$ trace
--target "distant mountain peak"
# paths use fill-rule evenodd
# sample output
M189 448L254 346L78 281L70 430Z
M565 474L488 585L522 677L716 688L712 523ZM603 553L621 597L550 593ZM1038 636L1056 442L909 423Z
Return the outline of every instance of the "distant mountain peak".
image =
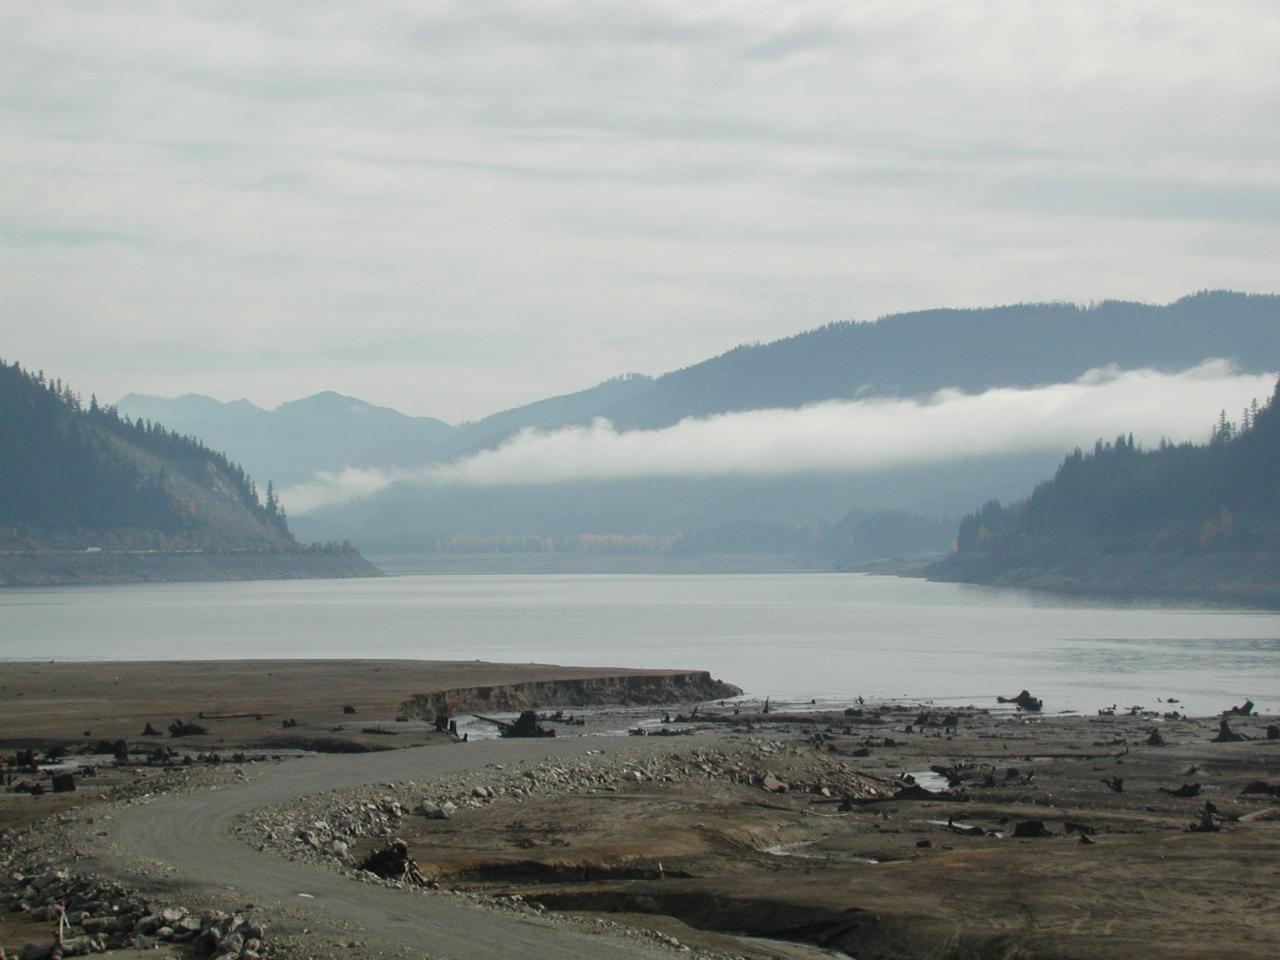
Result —
M202 411L211 412L233 411L246 412L266 412L245 398L232 401L222 401L207 395L195 393L182 394L176 397L168 397L148 394L130 393L123 396L116 402L116 406L123 412L140 409L162 406L172 409L183 409L190 412Z

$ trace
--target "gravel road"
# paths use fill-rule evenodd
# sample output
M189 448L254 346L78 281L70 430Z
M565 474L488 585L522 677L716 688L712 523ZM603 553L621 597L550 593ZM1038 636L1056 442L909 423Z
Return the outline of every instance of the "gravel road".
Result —
M512 956L530 960L597 960L601 958L671 958L672 951L649 940L635 939L608 932L590 932L580 924L477 907L446 895L427 895L358 882L318 867L291 862L251 849L230 835L236 818L254 809L330 790L381 782L418 780L481 769L487 764L574 756L605 745L598 737L528 741L501 740L353 755L314 756L254 770L252 781L218 790L169 796L127 808L101 826L127 861L103 866L130 874L138 859L167 864L166 881L186 893L237 903L252 902L270 918L274 906L303 911L303 923L315 935L339 945L355 939L367 950L443 960L491 960Z

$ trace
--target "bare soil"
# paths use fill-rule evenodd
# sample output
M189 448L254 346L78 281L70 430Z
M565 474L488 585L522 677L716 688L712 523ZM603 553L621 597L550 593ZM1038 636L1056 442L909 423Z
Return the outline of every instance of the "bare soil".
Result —
M448 821L408 817L403 834L424 874L446 887L499 895L516 894L555 910L610 915L660 930L699 947L755 956L787 956L775 939L819 946L859 957L1274 957L1280 929L1280 797L1240 792L1254 780L1280 785L1280 742L1265 739L1265 719L1232 719L1232 727L1254 740L1212 744L1218 721L1101 716L1034 719L965 711L957 735L913 725L914 711L877 713L880 726L853 726L842 716L758 719L750 733L726 731L721 739L745 759L744 777L642 782L555 798L465 808ZM952 798L839 802L852 770L892 795L905 772L929 772L935 765L963 778ZM1214 832L1192 832L1208 801L1217 809ZM1018 823L1040 820L1049 836L1015 838ZM760 785L766 772L789 787L770 793ZM1188 784L1200 784L1194 798L1170 794ZM1146 745L1157 726L1167 745ZM381 842L367 839L355 853L364 854ZM1121 793L1102 782L1121 777Z

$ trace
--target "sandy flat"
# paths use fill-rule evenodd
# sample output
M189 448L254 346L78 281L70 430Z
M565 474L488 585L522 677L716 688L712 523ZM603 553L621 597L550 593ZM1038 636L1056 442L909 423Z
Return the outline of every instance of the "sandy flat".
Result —
M479 686L495 686L534 681L589 679L620 676L662 676L683 671L446 661L376 660L163 661L161 662L9 662L0 664L0 744L15 745L139 738L147 722L163 732L173 719L197 719L210 730L207 737L183 738L183 744L198 747L225 744L252 745L265 739L328 735L343 724L347 736L359 739L360 725L392 722L401 704L415 694ZM396 739L384 738L379 745L400 746L421 742L428 734L413 725L395 725ZM297 719L298 727L283 729L285 719ZM347 705L357 713L344 714Z

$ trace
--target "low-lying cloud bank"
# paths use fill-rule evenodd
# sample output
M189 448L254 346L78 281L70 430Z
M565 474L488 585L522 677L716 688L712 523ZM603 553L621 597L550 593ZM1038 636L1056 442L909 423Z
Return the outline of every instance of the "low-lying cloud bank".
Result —
M526 429L495 448L453 461L415 469L378 470L348 467L339 472L319 472L311 482L285 489L281 496L289 511L300 515L322 506L367 496L398 482L481 487L652 476L671 477L762 476L809 473L859 473L1034 449L1064 452L1130 431L1139 442L1152 446L1163 437L1175 442L1206 439L1220 409L1234 420L1252 399L1270 397L1277 374L1244 375L1225 360L1210 360L1180 373L1108 368L1091 371L1074 382L1030 388L998 388L974 395L945 389L925 399L876 399L828 402L795 409L764 409L686 420L665 429L618 432L606 419L550 432Z

